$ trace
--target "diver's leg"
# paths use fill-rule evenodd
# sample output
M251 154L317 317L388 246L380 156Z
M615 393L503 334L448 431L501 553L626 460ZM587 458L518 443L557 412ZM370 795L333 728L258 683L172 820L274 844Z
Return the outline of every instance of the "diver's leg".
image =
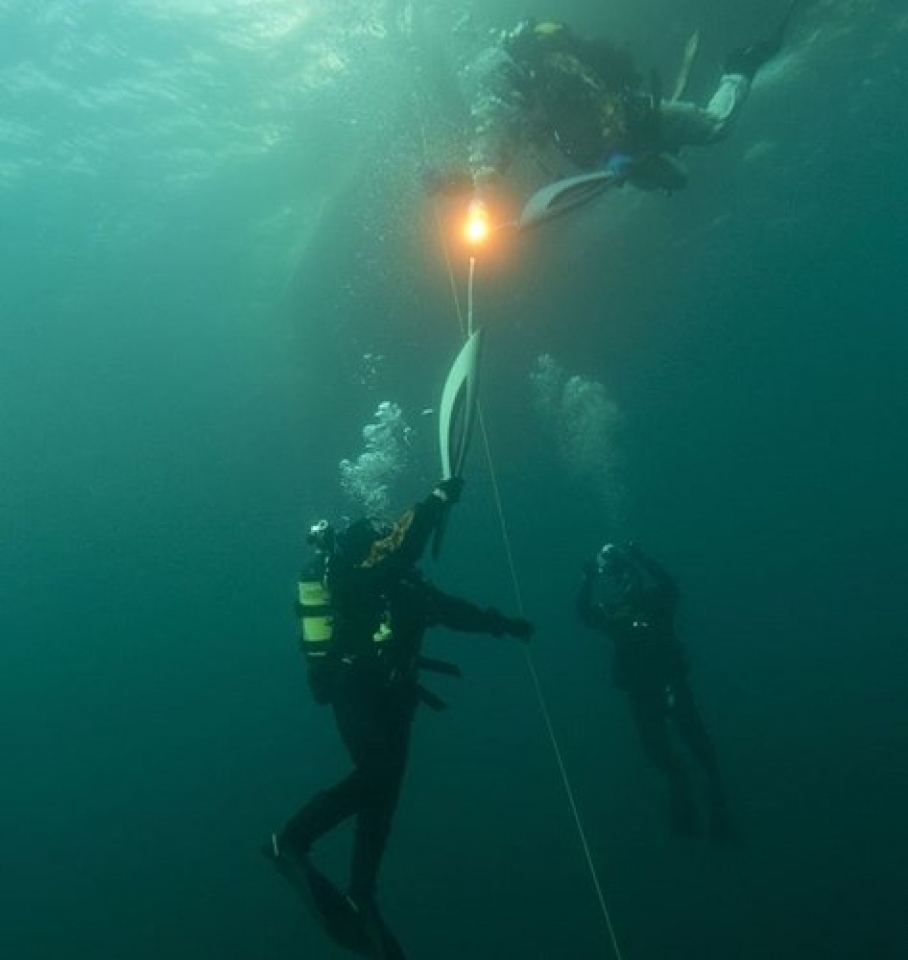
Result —
M660 107L661 131L665 151L674 152L686 146L698 146L707 145L723 139L728 135L746 100L750 90L751 83L744 75L737 73L726 73L721 78L714 94L705 109L687 101L667 101Z
M672 831L678 836L692 836L698 831L697 813L686 770L670 743L668 736L665 699L661 691L648 691L644 693L631 694L630 701L634 720L645 753L650 762L667 777L670 788L669 820Z
M292 852L298 859L308 855L311 845L361 809L366 797L364 778L359 771L353 771L350 775L331 788L318 793L288 821L279 836L278 843L281 851Z
M332 787L317 794L286 824L278 839L280 849L301 858L306 856L315 841L361 810L369 798L368 780L361 766L360 759L362 752L360 743L366 739L372 722L368 701L364 700L357 690L343 685L339 685L332 702L338 729L356 766L349 775Z
M330 790L318 795L289 823L280 837L274 838L268 854L273 857L284 875L299 889L330 937L339 945L360 954L403 960L403 952L382 918L374 899L375 885L405 767L410 728L416 701L415 691L406 699L362 677L347 677L347 684L339 684L332 701L339 730L355 765L354 772ZM352 814L358 813L349 893L345 895L305 859L310 843Z
M676 682L672 687L674 706L672 713L678 731L687 746L703 768L711 782L718 784L720 779L714 746L699 712L695 705L689 684L685 682Z
M751 85L759 69L780 52L785 33L797 0L792 0L785 15L773 34L748 46L736 49L727 56L717 89L705 109L685 101L666 101L660 106L661 129L665 150L672 152L686 146L706 145L723 139L728 135L750 91Z
M710 833L718 841L730 839L734 833L728 808L726 792L719 768L713 743L694 701L689 684L685 681L673 685L674 704L672 715L679 734L706 774L709 791L710 813Z
M358 745L358 767L364 776L367 798L358 814L350 874L350 895L358 904L374 899L379 870L385 851L407 763L412 722L416 703L416 691L405 688L381 693L381 701L373 712L373 724L366 737L361 738Z
M722 139L727 133L735 119L737 118L750 91L751 83L747 77L736 73L725 73L720 79L718 87L706 107L706 112L713 127L712 140Z

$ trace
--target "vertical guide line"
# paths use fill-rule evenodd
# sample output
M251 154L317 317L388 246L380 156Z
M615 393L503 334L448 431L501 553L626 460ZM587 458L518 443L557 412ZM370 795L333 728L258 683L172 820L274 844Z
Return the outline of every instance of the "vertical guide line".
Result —
M555 757L566 796L590 874L615 960L624 960L591 851L577 802L538 673L529 646L524 645L525 659L539 707ZM462 309L449 248L436 201L432 200L432 210L436 231L441 240L445 269L456 317L462 336L466 339L475 329L474 312L475 256L470 256L468 277L466 319ZM481 404L479 404L478 415L484 450L492 484L494 500L514 594L519 612L524 614L524 604L510 536L504 512L501 492ZM424 114L418 101L418 82L413 83L424 158L428 155L428 139L425 127Z
M549 737L568 802L601 911L614 957L618 960L623 960L623 956L593 858L574 791L552 719L551 714L530 647L525 643L524 648L525 660L532 682L538 705ZM478 415L484 450L492 484L493 494L502 540L505 551L514 594L520 615L524 614L525 608L510 535L503 507L503 500L481 404ZM471 322L472 317L475 258L471 256L468 293Z

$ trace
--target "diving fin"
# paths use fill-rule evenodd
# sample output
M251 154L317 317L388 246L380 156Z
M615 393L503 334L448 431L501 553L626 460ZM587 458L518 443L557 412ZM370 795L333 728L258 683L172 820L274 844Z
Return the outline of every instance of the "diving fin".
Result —
M685 46L680 67L672 93L671 100L676 101L682 98L687 88L692 67L695 61L699 46L700 33L698 29L689 38Z
M376 952L374 939L365 928L359 912L351 900L343 893L323 874L309 863L306 870L306 881L316 917L323 929L335 943L345 949L367 957L384 956Z
M518 224L519 229L526 229L549 220L591 200L619 179L612 170L602 169L562 179L544 186L531 196L524 206Z
M372 900L359 905L348 899L351 908L356 913L357 921L369 944L370 951L367 955L378 960L406 960L406 956L401 946L381 915L377 907Z
M281 875L299 895L306 908L329 938L341 948L366 957L381 957L385 955L376 952L374 938L369 935L361 922L360 913L350 899L306 859L300 859L281 850L274 836L270 843L263 848L263 853L275 866Z

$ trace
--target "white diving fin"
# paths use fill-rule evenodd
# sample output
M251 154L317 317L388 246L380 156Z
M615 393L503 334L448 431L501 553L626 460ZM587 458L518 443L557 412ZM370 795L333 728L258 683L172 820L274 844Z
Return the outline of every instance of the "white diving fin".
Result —
M523 229L537 225L589 201L596 197L614 182L619 179L614 172L602 169L566 178L549 184L541 188L526 202L518 222L518 228Z

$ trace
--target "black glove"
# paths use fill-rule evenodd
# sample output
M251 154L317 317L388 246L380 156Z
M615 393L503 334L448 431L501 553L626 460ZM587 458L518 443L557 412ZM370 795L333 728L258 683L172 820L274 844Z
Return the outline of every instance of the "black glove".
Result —
M462 477L457 476L453 476L442 480L437 484L434 493L447 504L452 505L458 503L460 498L464 482Z
M489 618L489 632L496 636L508 635L516 637L526 642L530 640L535 631L534 625L529 621L523 618L509 618L493 608L486 611Z

